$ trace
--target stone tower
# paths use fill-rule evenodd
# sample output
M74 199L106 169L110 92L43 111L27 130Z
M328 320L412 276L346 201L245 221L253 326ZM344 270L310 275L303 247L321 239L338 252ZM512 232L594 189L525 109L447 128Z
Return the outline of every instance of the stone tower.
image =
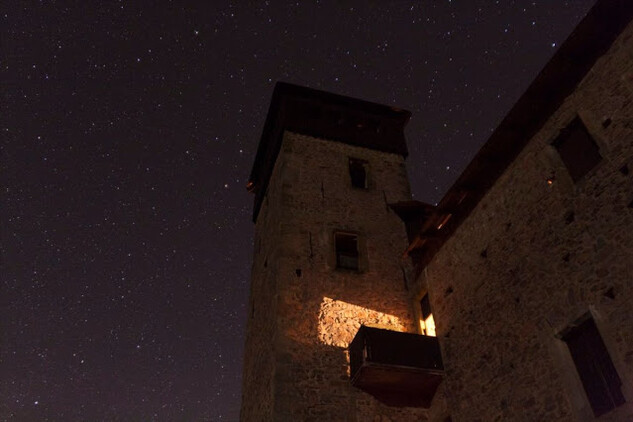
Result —
M248 186L255 195L254 220L256 225L246 346L241 417L242 421L273 421L344 420L351 421L386 420L422 420L425 409L388 406L351 384L348 346L362 325L412 333L418 330L409 301L401 257L408 244L404 225L389 205L410 200L410 190L404 163L407 152L403 130L411 114L407 111L279 82L275 89Z

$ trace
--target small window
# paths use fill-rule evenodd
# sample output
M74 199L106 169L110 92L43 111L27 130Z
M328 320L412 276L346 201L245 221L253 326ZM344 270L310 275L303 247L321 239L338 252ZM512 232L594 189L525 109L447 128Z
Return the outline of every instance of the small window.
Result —
M576 117L566 128L562 130L558 137L552 144L556 149L575 183L583 177L600 162L602 158L597 145L580 118Z
M335 240L336 258L337 268L342 268L347 269L358 270L359 268L358 236L354 234L340 233L335 233Z
M436 333L434 319L431 310L428 293L427 295L426 293L420 301L421 315L421 326L422 330L425 335L435 337Z
M352 186L357 188L366 189L368 188L367 179L367 161L354 158L349 158L349 170Z
M600 416L621 405L625 402L621 389L621 381L593 319L590 318L568 331L562 338L567 344L592 409L595 416Z

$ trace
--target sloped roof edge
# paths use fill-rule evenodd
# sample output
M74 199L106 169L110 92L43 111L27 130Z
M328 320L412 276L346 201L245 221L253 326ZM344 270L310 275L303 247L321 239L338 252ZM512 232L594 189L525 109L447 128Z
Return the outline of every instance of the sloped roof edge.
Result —
M284 130L289 130L304 134L349 144L407 156L408 152L404 136L404 128L411 115L409 111L363 100L314 89L284 82L277 82L274 89L262 134L249 179L248 189L255 193L255 201L252 221L256 221L280 148ZM372 119L392 129L387 133L365 133L361 136L356 136L355 123L350 122L340 125L332 124L332 118L328 116L314 119L305 118L311 114L319 114L301 111L301 107L311 107L318 109L335 109L342 113L353 114L357 117L363 116L368 119Z
M437 205L436 216L422 230L419 236L433 240L426 243L415 264L420 272L429 263L442 246L476 207L478 203L528 143L584 78L599 58L604 55L633 18L633 0L598 0L592 8L542 70L495 130L457 180ZM434 223L440 220L445 221L440 230Z

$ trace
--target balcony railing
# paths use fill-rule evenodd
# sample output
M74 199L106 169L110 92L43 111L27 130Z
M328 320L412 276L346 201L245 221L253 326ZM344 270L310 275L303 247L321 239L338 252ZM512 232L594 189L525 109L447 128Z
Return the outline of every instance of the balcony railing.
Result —
M367 392L387 405L394 406L429 407L435 393L443 377L443 366L438 339L433 337L362 326L349 347L351 381L354 386Z

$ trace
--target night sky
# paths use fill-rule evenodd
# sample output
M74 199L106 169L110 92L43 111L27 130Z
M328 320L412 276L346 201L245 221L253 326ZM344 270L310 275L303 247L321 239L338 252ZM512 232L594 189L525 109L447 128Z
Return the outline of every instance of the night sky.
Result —
M242 357L252 251L252 198L245 188L275 81L281 80L408 109L414 114L407 128L409 151L408 167L415 198L435 204L591 5L593 0L555 1L364 1L240 2L96 2L9 1L2 3L0 37L1 107L0 111L2 196L0 216L2 258L0 292L0 421L237 421L239 413Z

